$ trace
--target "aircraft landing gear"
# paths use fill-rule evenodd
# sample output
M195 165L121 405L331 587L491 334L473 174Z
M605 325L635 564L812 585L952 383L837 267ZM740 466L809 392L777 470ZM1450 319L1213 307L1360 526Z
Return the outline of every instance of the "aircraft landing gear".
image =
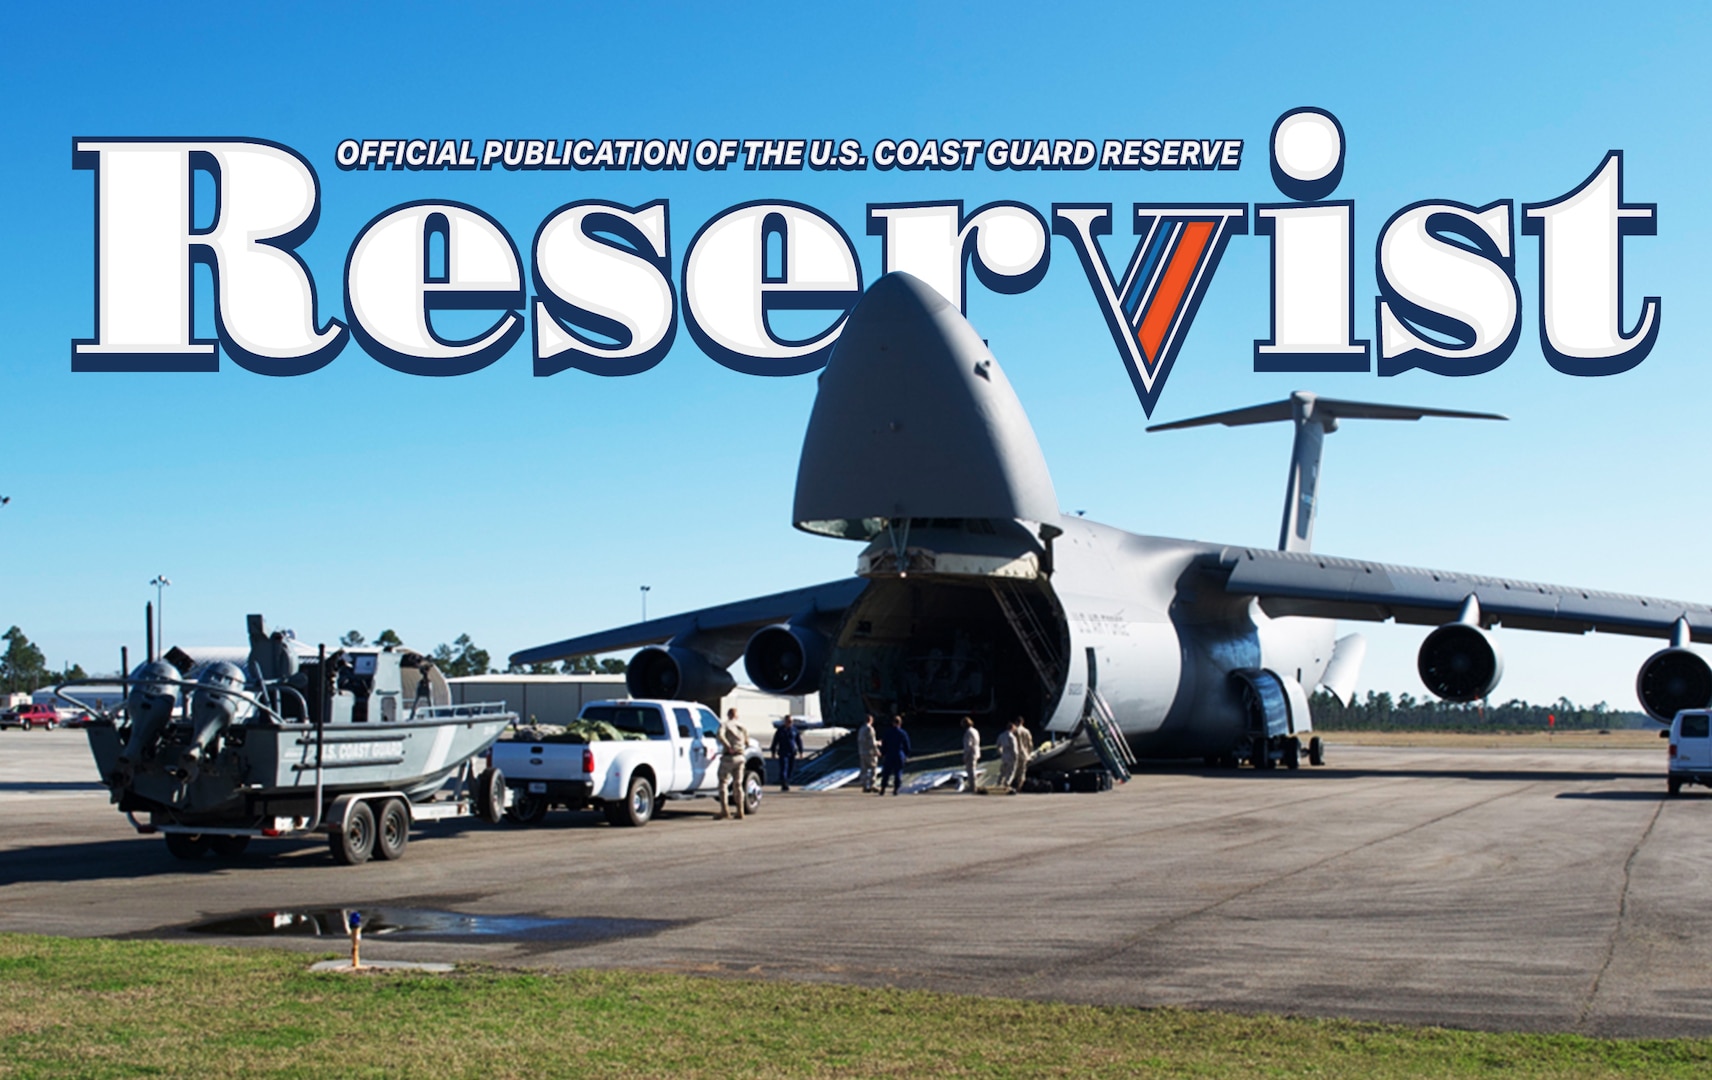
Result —
M1270 740L1263 736L1253 738L1250 753L1250 761L1257 770L1270 770L1275 768L1277 763L1273 755Z

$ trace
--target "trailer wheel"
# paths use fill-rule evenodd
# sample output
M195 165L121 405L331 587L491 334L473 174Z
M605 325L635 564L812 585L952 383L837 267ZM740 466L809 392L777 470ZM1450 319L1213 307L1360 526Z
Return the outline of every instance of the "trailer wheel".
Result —
M402 799L392 798L383 803L379 816L374 853L380 860L396 860L403 856L409 839L410 817Z
M209 839L200 834L192 834L169 832L164 834L166 848L173 857L183 860L191 861L200 860L209 850Z
M1289 770L1299 770L1301 762L1301 747L1299 741L1293 737L1286 739L1283 745L1283 764Z
M476 782L475 801L475 814L491 824L499 824L504 814L506 787L502 772L496 767L491 767L480 774Z
M358 865L368 861L373 852L376 839L376 824L373 811L365 801L355 801L347 810L343 827L330 832L329 838L330 848L335 861L343 865Z
M247 836L237 835L215 835L207 838L209 846L217 858L224 859L235 858L241 856L247 848L251 838Z
M549 803L545 796L531 794L523 790L518 790L513 793L512 805L503 812L506 818L518 824L536 824L543 820L549 808Z
M646 777L638 775L632 778L624 801L620 806L617 824L635 827L642 827L652 818L655 807L654 787Z
M1321 738L1314 735L1310 740L1308 749L1309 765L1316 767L1324 766L1324 745Z

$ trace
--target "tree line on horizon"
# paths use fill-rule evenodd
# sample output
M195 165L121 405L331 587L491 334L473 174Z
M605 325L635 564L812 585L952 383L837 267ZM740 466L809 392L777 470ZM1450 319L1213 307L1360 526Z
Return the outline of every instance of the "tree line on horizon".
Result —
M1591 706L1577 705L1564 696L1552 705L1538 705L1515 698L1497 705L1487 701L1457 704L1430 697L1419 699L1406 692L1393 697L1388 691L1372 691L1344 706L1326 690L1318 690L1309 701L1315 730L1408 730L1483 731L1645 729L1656 725L1646 714L1638 710L1615 710L1603 701Z

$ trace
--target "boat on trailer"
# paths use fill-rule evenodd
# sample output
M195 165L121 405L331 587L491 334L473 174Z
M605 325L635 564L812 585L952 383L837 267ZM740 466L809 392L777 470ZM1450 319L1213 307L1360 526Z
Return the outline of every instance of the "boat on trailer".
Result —
M252 838L327 832L334 859L347 864L402 856L413 823L476 815L497 823L508 797L502 775L492 768L478 771L479 758L517 717L503 703L451 704L449 686L428 657L398 646L357 646L311 652L282 630L269 631L261 615L250 615L248 650L203 650L199 657L178 648L147 659L124 678L122 707L95 715L86 732L103 783L140 833L163 833L169 852L183 859L240 854ZM80 706L74 683L56 688L62 698Z

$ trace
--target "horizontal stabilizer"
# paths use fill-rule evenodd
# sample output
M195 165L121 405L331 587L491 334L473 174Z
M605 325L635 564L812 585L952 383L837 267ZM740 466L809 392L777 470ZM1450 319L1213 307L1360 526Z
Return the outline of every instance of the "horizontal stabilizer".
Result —
M1416 420L1429 417L1508 420L1499 414L1353 401L1321 397L1300 391L1287 400L1241 408L1194 418L1148 426L1148 432L1172 430L1216 424L1231 427L1295 419L1295 408L1298 402L1311 403L1313 415L1321 420L1345 418L1358 419Z
M1340 419L1418 420L1429 417L1507 420L1498 414L1353 401L1322 397L1306 391L1295 391L1288 399L1147 427L1148 432L1174 430L1216 424L1230 427L1292 420L1296 429L1279 544L1280 551L1308 551L1311 547L1323 442L1326 435L1337 430Z

